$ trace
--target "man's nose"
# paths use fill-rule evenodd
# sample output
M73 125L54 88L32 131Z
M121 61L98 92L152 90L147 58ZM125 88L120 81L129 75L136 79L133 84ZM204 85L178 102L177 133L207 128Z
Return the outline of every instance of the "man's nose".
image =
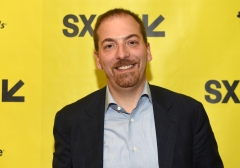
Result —
M119 44L117 50L116 55L116 59L125 59L129 57L130 55L126 45L122 44L120 46Z

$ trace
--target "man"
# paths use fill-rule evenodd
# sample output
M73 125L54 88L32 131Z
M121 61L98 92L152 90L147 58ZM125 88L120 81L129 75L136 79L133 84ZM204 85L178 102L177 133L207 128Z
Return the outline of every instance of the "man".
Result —
M107 86L65 107L56 114L54 127L55 149L53 160L53 168L60 168L129 168L222 168L223 164L219 155L216 141L213 133L206 113L201 103L191 98L153 85L149 85L146 79L146 68L147 62L151 61L152 57L150 49L150 45L147 41L146 32L142 21L133 13L127 10L121 9L113 9L100 16L97 21L94 31L95 54L96 64L98 69L103 69L106 75L107 81Z

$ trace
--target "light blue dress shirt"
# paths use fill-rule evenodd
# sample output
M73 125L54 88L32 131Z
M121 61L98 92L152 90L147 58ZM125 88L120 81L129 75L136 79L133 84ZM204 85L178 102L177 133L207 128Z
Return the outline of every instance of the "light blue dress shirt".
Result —
M150 91L148 83L146 82L141 96L136 106L130 114L128 113L120 106L115 102L110 92L108 86L106 93L106 108L104 126L104 155L103 162L104 168L158 168L158 152L157 147L155 126L153 110Z

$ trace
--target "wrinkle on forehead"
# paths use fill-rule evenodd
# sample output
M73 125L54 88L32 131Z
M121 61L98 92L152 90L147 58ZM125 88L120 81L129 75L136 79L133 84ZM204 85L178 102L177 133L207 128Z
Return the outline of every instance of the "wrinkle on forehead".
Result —
M134 37L141 38L136 34L131 34L127 36L120 36L112 38L108 38L104 39L101 43L102 45L104 42L108 42L115 41L123 39L126 40L131 38Z

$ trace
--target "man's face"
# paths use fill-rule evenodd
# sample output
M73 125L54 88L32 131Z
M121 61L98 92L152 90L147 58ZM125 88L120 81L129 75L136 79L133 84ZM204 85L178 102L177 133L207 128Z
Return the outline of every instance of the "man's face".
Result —
M132 87L138 84L145 82L146 78L146 63L152 59L149 43L144 43L139 27L138 23L129 15L122 15L120 16L115 16L108 18L102 22L97 32L99 38L98 45L100 50L94 52L98 69L103 69L107 77L107 84L113 86L119 86L125 88Z

